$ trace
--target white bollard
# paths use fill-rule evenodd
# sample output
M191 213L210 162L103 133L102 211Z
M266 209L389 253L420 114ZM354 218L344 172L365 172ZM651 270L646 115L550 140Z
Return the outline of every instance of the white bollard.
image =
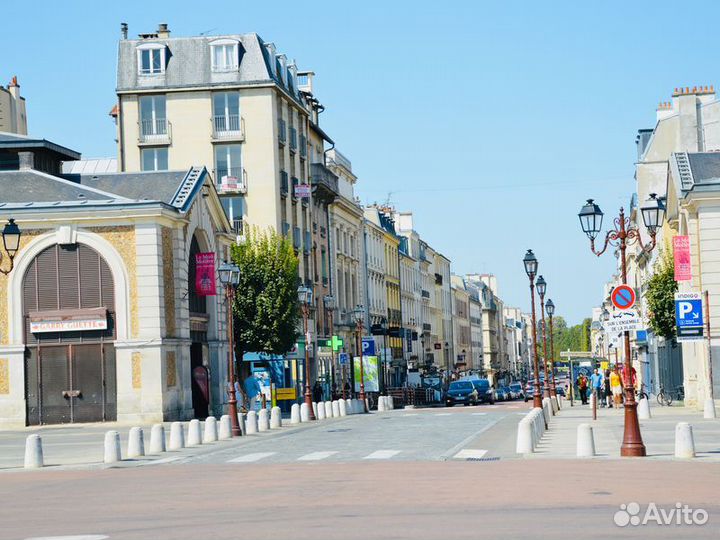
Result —
M394 410L394 398L393 396L389 396L387 397L388 403L388 409L390 410Z
M535 420L538 425L538 432L542 435L546 428L546 421L545 412L544 408L537 407L532 410L535 412Z
M122 460L121 455L120 436L118 431L111 430L111 431L106 432L104 440L104 463L115 463Z
M221 441L222 440L232 439L232 431L231 420L229 415L222 415L220 419L220 423L218 437Z
M545 425L546 429L549 426L551 415L550 411L549 398L544 398L542 404L542 409L544 416Z
M643 420L650 419L651 415L648 398L641 398L638 402L637 411L638 419Z
M318 403L316 402L312 402L312 409L315 419L319 418L318 417Z
M291 406L291 414L290 423L294 425L295 424L299 424L301 420L300 411L300 405L296 403Z
M325 412L326 418L333 418L333 416L332 401L326 401L325 404Z
M675 457L686 459L695 457L695 450L692 426L686 422L680 422L676 425L675 432Z
M347 407L347 401L344 399L339 399L338 402L339 416L343 417L347 416L348 412Z
M269 418L269 414L268 409L264 408L259 411L257 418L258 424L258 431L261 432L267 431L270 429Z
M705 399L704 406L704 419L712 419L716 418L716 413L714 400L709 397Z
M516 447L516 453L521 454L532 453L534 445L533 426L533 421L529 418L525 416L518 424Z
M369 398L366 397L364 401L364 406L362 410L360 411L363 413L368 412L370 411Z
M383 412L387 410L387 398L384 396L379 396L377 410L379 412Z
M300 404L300 418L301 422L305 423L310 421L309 412L309 408L306 403L305 404L304 402Z
M593 430L592 426L588 423L584 423L577 426L577 440L576 453L577 457L591 457L595 456L595 448Z
M203 437L203 444L211 443L218 441L218 432L217 421L214 416L210 416L206 418L205 423Z
M346 401L346 411L347 415L351 415L355 414L354 401L353 399L349 398L348 398L344 401Z
M276 406L271 409L270 422L270 428L275 429L280 428L282 425L281 411L280 407Z
M196 446L202 444L202 434L200 421L198 419L194 419L189 422L188 431L187 446Z
M171 426L170 437L168 448L171 451L180 450L184 448L185 446L184 430L182 422L172 422Z
M40 468L44 466L44 462L41 435L33 434L27 437L26 440L24 463L24 468Z
M165 433L163 424L156 424L152 426L151 431L150 447L149 454L157 454L165 452L166 448Z
M557 400L556 396L551 396L550 400L551 408L553 415L557 414L558 410L559 410L558 407Z
M340 413L340 402L337 400L335 400L331 402L331 408L333 413L333 417L337 418L341 416Z
M144 445L144 434L142 428L138 427L132 427L129 432L127 447L127 458L135 458L145 456Z
M245 423L246 429L246 435L256 434L258 431L258 419L256 411L250 410L247 414Z
M239 426L241 436L243 436L247 435L246 430L246 426L245 417L242 412L237 413L238 423L238 428Z
M561 408L561 396L557 394L556 395L555 397L554 397L556 405L557 410L559 411Z
M325 403L323 402L318 402L316 408L316 419L319 420L323 420L326 418L325 409Z

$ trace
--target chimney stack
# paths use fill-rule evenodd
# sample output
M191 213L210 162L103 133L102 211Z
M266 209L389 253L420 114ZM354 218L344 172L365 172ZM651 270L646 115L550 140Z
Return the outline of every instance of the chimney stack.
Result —
M170 34L170 31L167 23L160 23L157 32L158 38L165 39L169 38Z
M34 152L25 151L23 152L18 152L19 164L19 170L27 170L34 169Z
M128 36L128 24L124 22L122 23L121 24L121 39L123 40L127 40Z

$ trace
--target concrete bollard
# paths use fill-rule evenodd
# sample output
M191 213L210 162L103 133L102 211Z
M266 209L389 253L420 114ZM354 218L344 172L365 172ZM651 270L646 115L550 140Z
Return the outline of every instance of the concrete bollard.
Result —
M369 398L366 397L364 401L364 406L361 411L362 413L369 412L370 412Z
M238 416L238 425L240 429L241 435L242 436L243 436L247 435L246 428L246 424L245 417L242 412L239 412L237 416Z
M314 415L315 419L319 418L318 417L318 403L316 402L312 402L312 408Z
M218 441L218 432L217 421L214 416L210 416L206 418L205 423L202 443L205 444L210 443Z
M255 434L258 433L258 417L256 411L250 410L247 414L245 424L245 428L247 435Z
M331 402L331 406L333 413L333 417L337 418L341 416L340 413L340 402L337 400L335 400Z
M257 417L258 427L258 431L261 432L268 431L270 428L269 417L269 413L267 409L263 407L258 413Z
M686 422L680 422L676 425L675 432L675 457L686 459L695 457L695 450L692 426Z
M591 457L595 456L595 449L593 429L591 425L587 423L584 423L577 426L577 440L576 453L577 457Z
M546 429L549 426L552 415L550 403L550 399L548 398L544 398L543 401L542 406L545 418Z
M388 403L388 409L390 410L394 410L394 398L393 396L389 396L387 397Z
M277 405L271 409L270 420L270 429L279 429L282 425L281 409Z
M104 440L104 458L103 460L106 464L118 462L122 460L121 453L120 436L118 431L111 430L111 431L106 432Z
M550 399L551 408L553 415L557 414L558 410L559 410L556 396L551 396Z
M150 447L149 452L151 454L157 454L165 452L166 448L165 433L163 424L156 424L152 426L151 431Z
M291 414L290 423L291 425L298 424L299 424L301 420L300 415L300 405L296 403L291 406Z
M310 421L309 412L309 408L307 404L303 402L303 403L300 404L300 418L301 422L308 422Z
M336 403L338 403L339 415L340 417L344 417L348 415L347 407L347 403L345 399L341 399Z
M316 419L319 420L323 420L326 418L325 409L325 403L323 402L319 402L316 407Z
M333 418L334 416L332 406L332 401L329 401L329 400L325 402L325 412L326 418Z
M383 412L387 410L386 403L386 397L384 396L379 396L377 406L377 411L379 412Z
M188 429L187 446L196 446L202 444L202 433L200 421L198 419L194 419L189 422Z
M534 447L533 424L533 420L525 416L518 424L518 427L516 445L516 453L523 454L532 453Z
M716 413L714 400L709 397L704 400L704 419L712 419L716 418Z
M171 426L170 437L168 448L171 451L180 450L184 448L185 446L184 430L182 422L172 422Z
M144 445L144 434L142 428L138 427L132 427L129 432L127 447L127 458L135 458L145 456Z
M638 418L641 420L651 419L651 415L648 398L641 398L638 402L637 410Z
M44 466L44 459L42 445L41 435L33 434L27 437L26 440L24 462L24 468L40 468Z
M542 435L547 427L546 424L545 409L537 407L532 410L535 412L535 418L538 425L538 432Z
M226 440L232 438L232 431L231 420L229 415L222 415L220 419L220 423L218 436L219 440Z
M351 415L355 414L354 403L353 399L349 398L348 398L344 401L346 401L346 411L347 415Z
M556 405L557 410L559 411L561 408L562 397L560 395L556 395L554 398Z

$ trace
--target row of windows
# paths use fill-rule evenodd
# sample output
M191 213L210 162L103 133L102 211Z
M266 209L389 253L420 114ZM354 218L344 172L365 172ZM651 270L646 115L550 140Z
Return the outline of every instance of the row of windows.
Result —
M215 164L214 173L215 179L218 184L222 183L224 179L231 177L239 179L243 179L242 160L242 144L219 144L214 146L215 156L214 155ZM150 147L148 148L141 148L141 167L143 171L159 171L168 170L168 153L169 151L167 147Z
M240 112L240 93L236 91L226 91L222 92L213 92L212 97L212 104L213 126L215 132L223 132L240 131L241 127ZM166 95L159 94L143 96L139 98L141 130L143 135L166 135L167 118Z
M160 43L146 43L137 47L138 73L143 76L162 75L164 74L170 57L167 46ZM213 72L221 72L238 71L239 67L239 44L236 40L228 39L218 40L210 44L210 54L211 68Z

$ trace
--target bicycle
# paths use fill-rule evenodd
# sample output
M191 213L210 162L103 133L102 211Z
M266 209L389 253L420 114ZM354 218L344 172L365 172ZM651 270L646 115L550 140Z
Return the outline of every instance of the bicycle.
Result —
M640 388L639 390L636 390L636 397L638 401L641 399L649 399L648 393L644 391L645 387L644 383L641 383Z
M665 390L663 386L661 386L659 391L657 395L657 400L660 406L670 406L673 400L673 398L671 394Z

